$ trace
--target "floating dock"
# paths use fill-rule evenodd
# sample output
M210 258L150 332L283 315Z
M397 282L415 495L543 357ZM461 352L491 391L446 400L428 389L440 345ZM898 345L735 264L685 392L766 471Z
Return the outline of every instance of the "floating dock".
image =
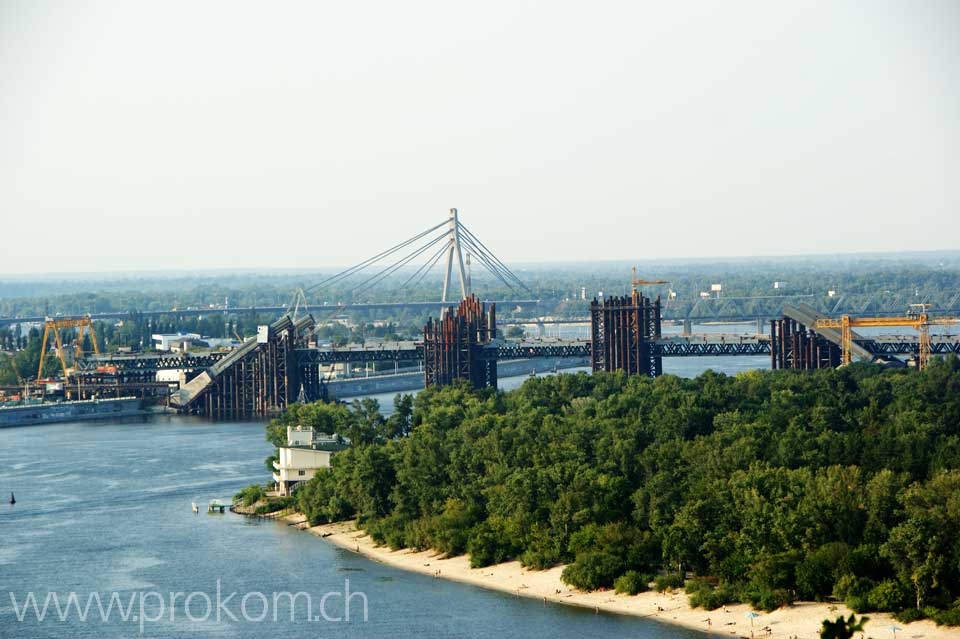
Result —
M40 403L0 407L0 428L8 427L91 420L112 419L144 415L143 402L138 398L119 398L75 401Z

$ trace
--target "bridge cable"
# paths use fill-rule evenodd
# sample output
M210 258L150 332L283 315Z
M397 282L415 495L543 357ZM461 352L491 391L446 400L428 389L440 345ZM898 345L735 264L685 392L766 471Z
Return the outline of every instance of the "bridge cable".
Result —
M503 278L507 278L513 282L522 289L530 293L529 288L507 267L494 255L487 250L483 250L484 248L481 242L478 248L475 244L473 248L481 250L481 256L485 255L487 259L491 261ZM470 236L467 240L472 244L480 242L475 236Z
M468 238L477 244L486 251L486 252L510 277L514 281L522 288L530 294L533 294L531 290L501 261L496 256L466 227L462 223L460 226Z
M525 285L493 256L476 244L472 238L466 235L462 238L481 260L488 270L504 283L512 291L517 291L516 283L521 287L529 292Z
M368 290L374 286L382 282L388 277L415 259L442 240L447 239L446 235L440 235L421 247L375 274L363 282L359 284L351 290L351 296L363 291Z
M414 278L417 278L413 285L417 286L432 269L447 250L449 250L450 242L443 244L437 252L432 256L399 287L405 290Z
M340 282L376 263L422 238L431 231L427 231L387 250L321 281L305 289L310 292L327 287Z
M484 253L481 249L472 243L469 239L464 236L462 240L467 247L472 250L474 255L480 260L481 265L497 279L510 289L511 292L516 292L516 287L498 267Z
M442 222L393 247L329 277L315 284L304 289L305 292L310 292L330 285L366 268L371 265L426 236L440 228L446 226L448 222Z
M514 285L509 281L510 277L509 271L497 264L494 257L478 245L470 235L464 234L461 238L464 243L480 258L484 266L493 274L514 291Z

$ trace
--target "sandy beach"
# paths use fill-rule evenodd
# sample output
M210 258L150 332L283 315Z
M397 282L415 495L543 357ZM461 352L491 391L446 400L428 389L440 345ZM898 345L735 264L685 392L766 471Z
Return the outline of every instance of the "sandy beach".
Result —
M648 618L662 623L675 624L711 634L747 638L751 637L751 620L745 615L752 610L746 605L734 605L711 611L691 608L684 592L648 592L633 596L619 595L612 591L580 592L565 585L560 579L562 565L543 571L527 570L515 561L477 569L470 568L467 556L443 558L434 551L415 552L408 550L393 551L384 546L377 546L365 532L356 529L353 522L307 527L304 515L285 516L287 522L350 551L357 552L370 559L402 569L506 592L542 601L546 605L574 605L598 611ZM752 621L754 637L818 639L822 619L849 615L851 611L842 605L804 602L769 613L761 612ZM896 636L906 639L960 639L960 629L937 626L928 620L907 624L899 623L886 613L870 613L866 636L878 639L895 635L887 626L895 625L903 629Z

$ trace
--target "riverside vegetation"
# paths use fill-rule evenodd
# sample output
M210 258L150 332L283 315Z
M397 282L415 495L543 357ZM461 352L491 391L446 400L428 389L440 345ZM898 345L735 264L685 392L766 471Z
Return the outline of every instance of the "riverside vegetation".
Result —
M516 558L532 570L565 563L562 580L579 589L613 588L631 594L650 588L686 588L692 605L710 609L740 601L768 611L796 600L838 599L857 612L893 611L903 622L926 617L951 626L960 623L960 364L953 356L921 372L864 365L815 372L755 371L731 377L710 372L693 379L628 377L621 374L563 374L529 380L514 392L474 391L462 386L424 391L414 398L397 395L394 414L384 419L376 402L295 405L268 426L267 440L282 446L286 424L300 424L347 435L355 445L334 457L331 471L318 474L298 491L298 508L315 524L354 518L377 542L395 548L436 549L449 555L468 553L475 568Z

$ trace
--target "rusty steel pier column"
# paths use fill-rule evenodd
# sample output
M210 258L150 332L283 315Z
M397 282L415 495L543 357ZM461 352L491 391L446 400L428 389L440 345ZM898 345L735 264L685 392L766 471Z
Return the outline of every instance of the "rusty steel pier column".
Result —
M424 377L426 387L452 385L456 380L465 379L475 388L497 387L497 367L496 350L489 345L496 337L496 324L495 305L491 304L489 311L473 294L454 307L449 307L441 318L429 318L423 329Z

